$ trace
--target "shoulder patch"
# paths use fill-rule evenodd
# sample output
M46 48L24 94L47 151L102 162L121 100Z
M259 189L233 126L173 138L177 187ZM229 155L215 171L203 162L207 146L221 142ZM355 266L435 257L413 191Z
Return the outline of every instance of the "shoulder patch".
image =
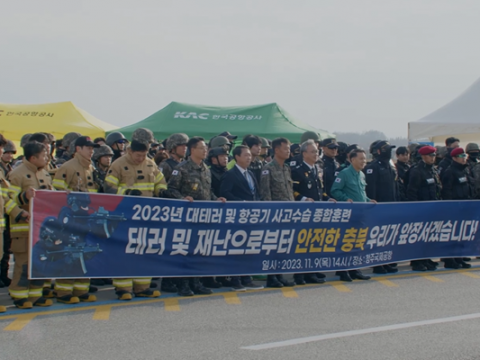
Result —
M268 175L269 174L269 170L263 170L262 173L262 175Z
M340 183L342 181L341 178L337 177L335 180L336 183Z
M366 173L368 174L372 174L373 173L373 169L367 169Z
M291 161L290 163L290 167L291 165L292 167L296 165L296 161Z
M178 175L178 170L174 170L172 173L172 176Z

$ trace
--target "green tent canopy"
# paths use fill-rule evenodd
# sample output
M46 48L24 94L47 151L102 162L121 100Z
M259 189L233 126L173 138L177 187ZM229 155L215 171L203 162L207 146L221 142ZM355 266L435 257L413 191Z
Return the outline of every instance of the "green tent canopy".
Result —
M336 136L325 131L314 128L297 120L290 115L276 103L253 106L235 107L217 107L171 102L169 105L143 120L134 124L115 130L121 132L129 139L136 128L147 128L153 131L157 139L164 139L174 133L185 133L189 136L201 136L207 140L225 131L241 137L247 134L253 134L270 139L281 137L287 137L291 142L298 143L302 134L306 131L313 131L318 133L322 139Z

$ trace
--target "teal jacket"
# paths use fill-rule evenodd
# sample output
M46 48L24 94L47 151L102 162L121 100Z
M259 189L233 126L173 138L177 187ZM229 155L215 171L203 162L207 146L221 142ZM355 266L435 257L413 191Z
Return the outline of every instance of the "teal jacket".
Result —
M362 171L356 171L353 166L350 166L340 172L335 180L331 189L331 195L338 201L347 201L349 198L355 202L369 202L370 200L367 196L365 191L366 185L365 176Z

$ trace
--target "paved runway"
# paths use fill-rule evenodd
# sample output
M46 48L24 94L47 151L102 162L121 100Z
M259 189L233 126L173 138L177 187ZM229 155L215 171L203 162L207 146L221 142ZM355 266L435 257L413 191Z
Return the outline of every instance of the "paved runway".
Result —
M115 301L113 292L107 287L98 292L99 303L74 306L58 304L46 309L18 310L10 307L8 312L0 315L0 359L162 359L166 357L177 359L354 359L362 360L413 359L480 359L479 335L480 331L480 261L474 260L472 269L413 273L404 264L398 274L375 277L368 281L340 282L330 273L326 284L235 293L226 289L219 289L212 295L187 298L164 294L159 299L135 300L127 303ZM5 289L0 289L0 304L10 304Z

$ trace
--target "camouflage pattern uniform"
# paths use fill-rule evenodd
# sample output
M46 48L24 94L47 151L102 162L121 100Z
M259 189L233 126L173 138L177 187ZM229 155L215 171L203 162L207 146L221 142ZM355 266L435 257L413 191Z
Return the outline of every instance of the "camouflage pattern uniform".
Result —
M211 189L211 177L210 170L203 162L199 165L198 165L190 159L179 164L172 173L172 174L168 183L168 188L170 196L174 198L181 199L187 196L191 196L195 200L216 200L217 198Z
M60 167L62 165L68 161L72 159L72 157L75 152L75 140L81 136L81 134L74 132L70 132L65 135L62 140L62 145L65 149L65 150L61 157L57 158L56 161L56 166Z
M286 164L280 165L275 159L263 167L260 185L260 194L263 201L294 201L293 184L291 177L291 168Z

